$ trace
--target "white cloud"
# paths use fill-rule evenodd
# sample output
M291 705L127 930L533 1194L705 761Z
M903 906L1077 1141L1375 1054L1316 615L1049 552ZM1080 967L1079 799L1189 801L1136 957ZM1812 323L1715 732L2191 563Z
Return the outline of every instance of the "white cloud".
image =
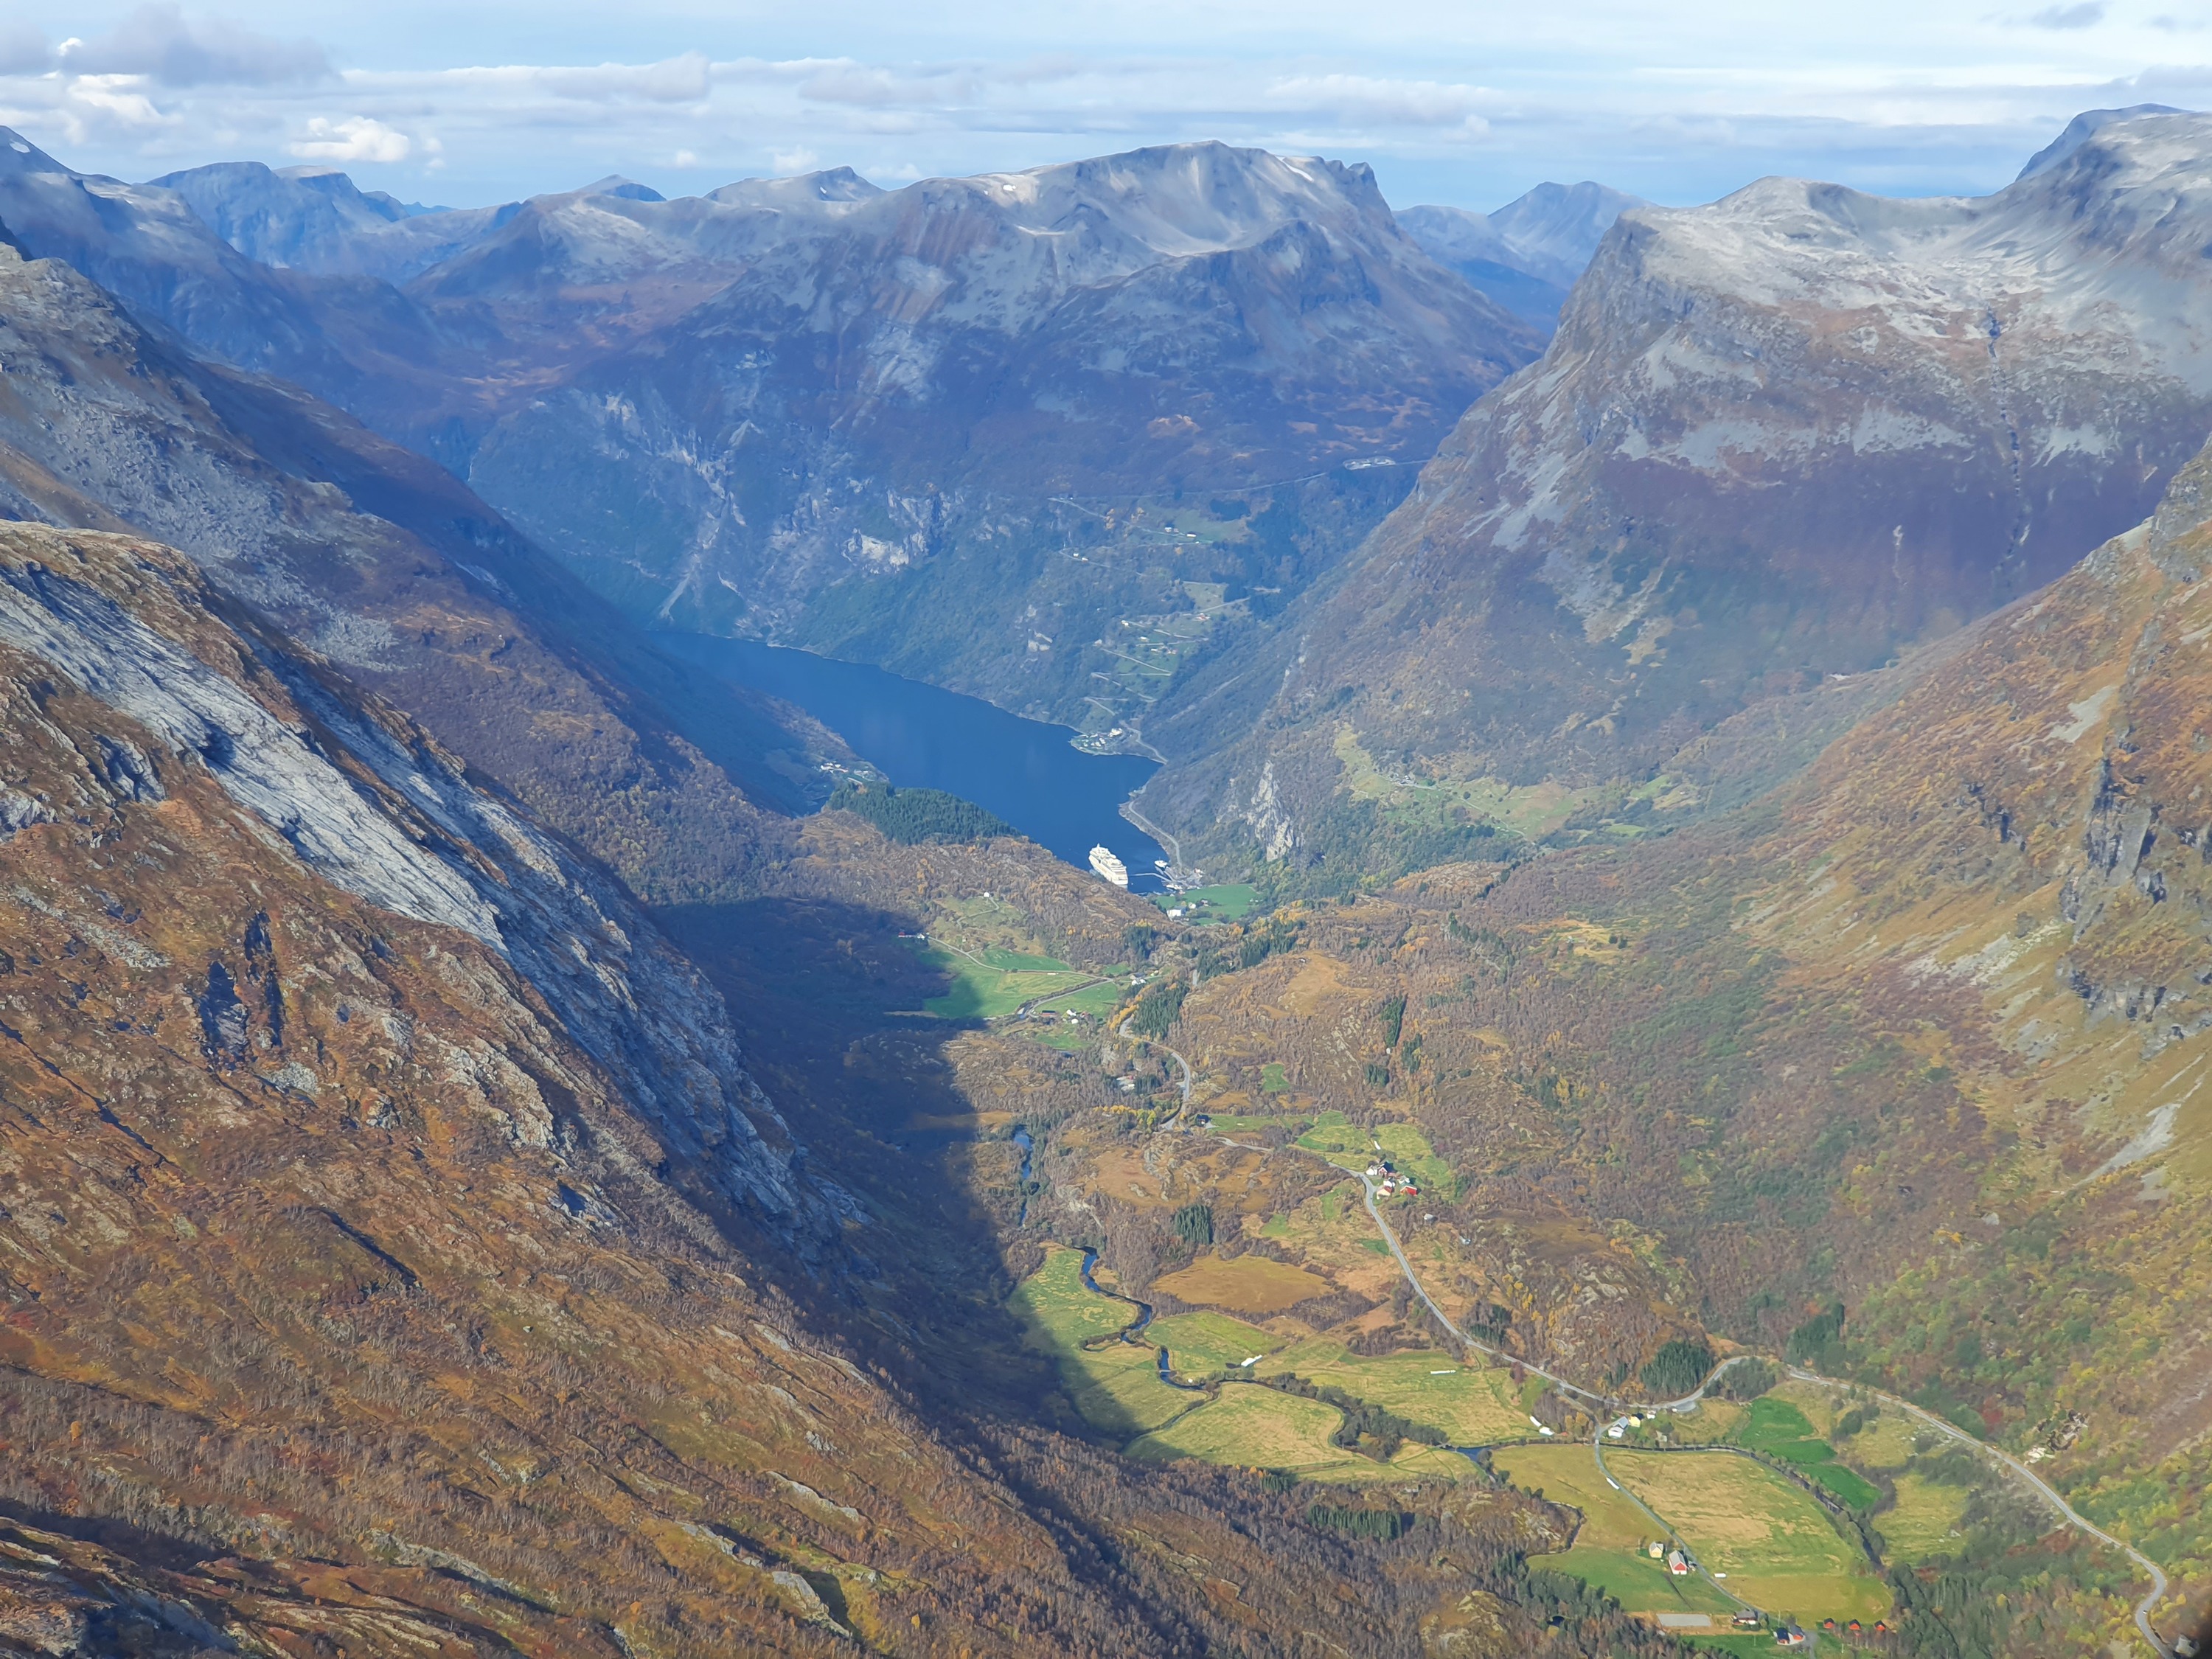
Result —
M1561 0L1548 8L1473 8L1433 0L1390 0L1350 14L1335 0L1096 0L1080 10L983 0L956 11L894 10L879 0L749 11L743 27L695 0L652 0L630 12L541 0L528 13L418 0L194 0L136 10L104 34L82 20L139 0L6 0L0 34L0 115L77 167L137 178L218 159L312 160L351 167L404 194L442 165L438 198L467 204L564 188L617 171L675 192L737 178L848 163L880 179L1012 168L1200 137L1373 163L1389 198L1493 207L1543 179L1596 178L1666 201L1707 199L1765 173L1807 174L1903 194L1995 188L2079 110L2151 100L2197 106L2212 100L2212 70L2193 3L2154 0L2140 15L2109 0L1863 0L1847 14L1739 0L1661 9L1631 0ZM654 62L623 62L623 42L649 30ZM46 43L75 29L94 38L48 52Z
M95 40L67 41L58 56L64 70L74 74L139 76L164 87L181 88L206 85L286 86L311 83L328 77L331 69L321 46L305 39L281 40L257 33L220 18L189 21L173 3L140 6L108 34Z
M1428 81L1400 80L1345 74L1289 77L1276 81L1268 89L1271 99L1289 109L1311 113L1332 113L1364 122L1423 127L1460 127L1487 131L1480 110L1486 102L1495 102L1494 95L1476 86Z
M357 116L336 122L318 116L307 121L304 136L288 145L289 154L299 159L333 162L392 164L404 161L417 152L418 145L410 136L373 118ZM434 153L434 143L426 148Z

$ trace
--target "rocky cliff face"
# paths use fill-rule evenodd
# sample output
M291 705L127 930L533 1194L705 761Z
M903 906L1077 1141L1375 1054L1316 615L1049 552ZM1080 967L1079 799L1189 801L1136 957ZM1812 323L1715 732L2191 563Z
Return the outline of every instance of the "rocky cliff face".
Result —
M1698 731L1760 699L1864 670L2050 580L2088 547L2144 517L2212 422L2211 292L2195 252L2212 223L2212 125L2198 116L2148 116L2103 125L2062 158L1988 199L1893 202L1796 181L1765 180L1707 209L1628 211L1606 240L1545 357L1475 407L1309 628L1277 709L1291 729L1321 705L1344 709L1374 751L1449 774L1577 785L1648 777ZM1289 733L1279 740L1277 792L1296 774ZM1258 758L1244 766L1241 799L1258 786Z
M158 808L180 774L204 778L229 805L234 827L375 909L471 939L489 957L469 973L508 971L547 1008L613 1091L727 1201L795 1221L803 1206L787 1131L744 1071L720 1002L606 878L478 787L416 726L360 702L342 682L270 638L226 629L215 618L220 603L191 568L148 543L10 529L0 578L0 640L19 655L17 730L40 763L9 784L15 833L53 824L38 841L64 840L129 801ZM204 1048L237 1066L273 1066L278 1085L318 1097L324 1085L312 1062L285 1049L283 999L267 918L246 928L234 951L214 953L193 1000ZM507 1057L483 1050L476 1058L489 1087L509 1090L517 1137L550 1146L557 1127L552 1109ZM40 712L40 672L53 674L122 724L87 738ZM124 966L150 971L174 953L118 945ZM471 1068L458 1049L441 1061L457 1080ZM93 769L82 780L68 773L72 751ZM550 1079L573 1090L572 1066ZM56 1037L83 1041L82 1023Z

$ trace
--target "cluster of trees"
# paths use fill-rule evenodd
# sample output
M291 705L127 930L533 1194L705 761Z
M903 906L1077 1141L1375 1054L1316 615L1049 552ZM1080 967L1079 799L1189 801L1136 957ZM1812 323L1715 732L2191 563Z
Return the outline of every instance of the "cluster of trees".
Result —
M1418 1517L1412 1514L1394 1510L1375 1510L1315 1503L1306 1510L1309 1524L1358 1537L1387 1540L1401 1537L1413 1526Z
M1844 1306L1838 1301L1822 1313L1803 1322L1792 1331L1784 1351L1789 1362L1825 1370L1833 1363L1834 1352L1839 1344L1845 1317Z
M1176 1022L1189 988L1182 979L1161 978L1145 987L1138 998L1127 1022L1127 1029L1133 1035L1151 1038L1164 1038Z
M1652 1397L1662 1400L1680 1397L1695 1390L1711 1370L1715 1357L1710 1346L1703 1340L1677 1340L1668 1341L1640 1370L1639 1379Z
M907 845L931 842L972 842L1018 833L1013 827L981 806L950 793L927 788L896 788L887 785L846 783L834 792L823 809L849 811L864 818L893 841Z
M1741 1402L1757 1399L1771 1390L1780 1380L1780 1370L1771 1362L1757 1358L1743 1358L1730 1366L1716 1384L1715 1391L1721 1398ZM1850 1432L1839 1427L1839 1436Z
M1176 1237L1198 1247L1210 1246L1214 1241L1215 1221L1211 1205L1201 1202L1186 1206L1177 1210L1172 1217L1172 1230Z

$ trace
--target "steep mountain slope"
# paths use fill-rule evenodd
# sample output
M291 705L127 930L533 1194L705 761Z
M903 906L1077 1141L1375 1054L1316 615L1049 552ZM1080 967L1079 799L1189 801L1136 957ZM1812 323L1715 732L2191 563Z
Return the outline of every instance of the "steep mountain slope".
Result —
M1490 215L1442 206L1419 206L1397 212L1398 223L1431 256L1548 337L1553 331L1570 290L1589 264L1605 234L1624 210L1646 204L1638 198L1587 180L1570 187L1546 182Z
M293 389L209 364L149 333L93 284L60 261L27 261L1 247L0 494L10 515L99 528L137 527L191 551L218 581L422 719L441 738L656 897L695 898L742 885L775 834L757 806L803 805L821 751L842 750L802 720L739 696L655 653L449 475Z
M1686 740L1749 702L1870 667L2049 580L2087 546L2141 519L2212 422L2212 291L2196 252L2212 228L2212 121L2154 115L2102 125L2060 161L1987 199L1894 202L1794 181L1765 180L1707 209L1626 213L1583 279L1546 358L1475 407L1330 600L1307 620L1268 747L1239 762L1236 810L1252 818L1267 757L1275 761L1273 819L1313 830L1341 769L1329 750L1347 722L1391 772L1578 787L1646 780Z
M136 538L16 526L0 531L0 1354L9 1525L0 1535L0 1638L58 1654L217 1650L684 1655L871 1651L922 1655L1292 1653L1324 1625L1365 1653L1419 1654L1424 1623L1464 1629L1452 1651L1505 1655L1536 1639L1553 1602L1530 1591L1516 1550L1563 1531L1556 1511L1510 1497L1438 1504L1410 1547L1323 1534L1241 1474L1126 1468L1058 1436L921 1416L767 1286L786 1262L865 1297L875 1224L808 1163L737 1052L721 1003L612 883L469 777L427 734L228 605L179 555ZM1598 1614L1558 1644L1567 1652L1654 1651L1656 1640Z
M114 295L143 320L169 326L204 352L246 369L276 374L352 410L434 402L445 378L468 372L468 342L450 342L388 283L351 276L314 277L271 269L240 252L210 229L184 198L167 189L75 173L9 129L0 128L0 217L28 256L64 259Z

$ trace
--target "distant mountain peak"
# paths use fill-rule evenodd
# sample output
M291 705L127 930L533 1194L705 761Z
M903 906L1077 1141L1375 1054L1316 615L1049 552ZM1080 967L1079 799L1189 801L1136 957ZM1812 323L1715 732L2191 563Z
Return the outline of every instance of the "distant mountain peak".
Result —
M2047 170L2070 155L2098 131L2107 125L2146 116L2188 114L2193 112L2173 106L2157 104L2144 104L2119 108L2087 111L2075 116L2055 140L2032 156L2016 177L2015 183Z
M1465 209L1430 205L1412 207L1396 215L1401 226L1424 251L1506 308L1549 331L1569 290L1589 264L1603 236L1624 210L1648 204L1641 198L1590 180L1570 185L1544 182L1495 212L1487 215Z
M610 174L574 193L581 196L611 196L629 200L661 204L668 199L659 192L621 175Z

